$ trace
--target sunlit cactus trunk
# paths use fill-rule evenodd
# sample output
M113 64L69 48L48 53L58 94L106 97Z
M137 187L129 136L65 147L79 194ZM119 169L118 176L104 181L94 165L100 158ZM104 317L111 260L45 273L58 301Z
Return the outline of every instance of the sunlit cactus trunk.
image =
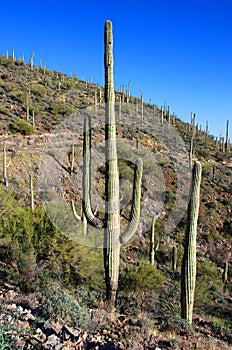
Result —
M119 191L119 177L117 153L115 112L115 97L113 75L113 56L112 47L113 43L112 30L112 23L108 20L105 24L105 37L104 35L105 51L104 59L105 67L105 158L106 168L105 191L106 202L105 205L105 216L103 221L97 217L91 206L91 124L90 117L85 117L84 124L83 163L83 175L82 179L83 195L82 207L86 219L89 224L100 229L104 228L104 260L106 291L106 298L113 307L116 303L118 285L119 271L120 245L128 241L135 233L138 226L140 214L141 182L142 184L142 170L143 164L141 159L138 159L135 168L131 211L130 220L124 232L120 235L120 214ZM77 220L84 220L75 211L74 203L72 200L73 211Z
M184 255L182 263L181 278L181 317L187 320L191 325L192 321L194 300L195 285L196 277L196 247L197 225L199 211L200 195L201 174L202 168L200 162L196 161L194 164L192 172L192 183L190 200L188 208L188 215L185 242Z
M105 141L106 172L105 193L106 193L105 216L106 220L105 235L104 257L106 285L106 296L112 303L116 303L116 295L118 287L119 260L120 248L120 243L119 239L120 235L120 217L119 194L119 177L117 155L116 133L115 112L115 99L113 73L113 55L112 48L113 44L112 29L112 23L108 20L105 24L105 34L104 38L105 50L104 60L105 68Z
M8 173L7 169L10 165L11 161L11 158L9 161L7 165L7 152L6 143L4 140L3 145L3 177L4 183L7 189L8 187Z

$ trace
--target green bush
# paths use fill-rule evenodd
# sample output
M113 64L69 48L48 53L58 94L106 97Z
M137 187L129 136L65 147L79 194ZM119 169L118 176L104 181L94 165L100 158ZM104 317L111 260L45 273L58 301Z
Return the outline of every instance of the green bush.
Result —
M173 331L177 334L189 336L191 335L192 337L194 334L194 330L190 324L179 316L177 315L173 315L175 316L168 316L167 318L163 319L162 320L159 328L163 331Z
M207 309L214 300L214 295L213 291L218 290L223 287L222 278L217 267L213 262L206 260L200 261L197 265L197 276L196 280L195 301L195 306L201 308Z
M148 290L161 290L164 282L166 279L164 275L163 275L161 271L157 270L157 268L148 263L140 263L140 266L129 266L121 272L120 277L120 288L126 291L137 291L144 292Z
M3 114L9 116L11 113L10 109L9 109L5 107L0 107L0 114Z
M89 316L83 307L79 304L74 296L70 295L67 291L59 289L54 289L56 290L51 290L49 294L47 295L45 300L43 304L43 313L48 317L54 318L58 320L60 318L69 323L71 326L76 327L85 328L87 325L89 320Z
M19 133L23 135L30 135L34 132L34 128L33 127L30 123L25 120L21 119L19 119L15 121L9 127L11 132L15 133Z
M43 85L39 84L36 84L32 85L31 89L31 93L35 95L36 96L41 97L45 97L46 93L46 89Z
M3 79L4 80L9 78L9 74L5 73L1 75L1 79Z

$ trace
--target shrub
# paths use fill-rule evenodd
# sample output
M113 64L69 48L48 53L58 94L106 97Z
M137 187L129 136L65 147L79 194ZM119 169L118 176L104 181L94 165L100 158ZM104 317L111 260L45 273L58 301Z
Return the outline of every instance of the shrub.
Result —
M43 85L39 84L36 84L32 85L31 89L31 93L35 95L36 96L41 97L45 97L46 93L46 89Z
M128 266L125 270L121 272L120 279L120 288L130 291L137 291L144 292L148 290L161 290L163 283L166 279L164 275L163 275L161 271L157 270L157 268L148 263L142 263L138 266Z
M22 119L19 119L15 121L9 126L10 130L14 133L19 133L23 135L31 135L34 131L34 129L32 125L26 121Z
M43 311L46 316L58 319L60 318L67 322L72 326L77 327L82 327L80 328L86 327L89 320L89 316L83 307L78 303L76 299L65 290L55 289L56 290L51 290L49 294L47 295L45 300L43 304Z
M1 79L3 79L4 80L9 78L9 74L5 73L1 75Z
M3 114L8 116L12 113L11 112L8 108L4 107L0 107L0 114Z
M168 331L173 331L177 334L190 336L191 334L193 337L194 333L194 330L190 324L179 316L177 315L173 315L175 316L169 316L161 321L160 328L163 332L164 331L170 330Z

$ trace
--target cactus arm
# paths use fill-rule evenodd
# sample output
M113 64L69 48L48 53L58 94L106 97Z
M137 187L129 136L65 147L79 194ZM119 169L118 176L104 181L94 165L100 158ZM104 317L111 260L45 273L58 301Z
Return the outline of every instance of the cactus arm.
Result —
M75 218L79 221L81 221L81 217L77 214L75 206L74 200L72 200L71 203L73 213Z
M82 202L84 213L88 222L93 226L100 228L103 228L104 224L102 220L101 220L95 216L93 211L92 211L90 195L91 189L90 183L91 179L90 171L91 163L91 153L90 155L91 149L91 144L90 146L91 138L91 132L90 119L87 115L84 120L84 132L83 155L83 176L82 180L83 186L83 198Z
M200 195L201 173L202 170L201 163L197 161L194 164L192 172L192 182L191 195L189 204L188 209L188 214L186 234L185 242L184 255L182 263L181 278L181 317L186 320L191 324L192 322L193 308L196 277L196 247L197 225L198 215L199 211Z
M139 220L140 214L140 203L141 193L142 173L143 163L141 159L138 159L137 162L135 170L134 179L133 192L133 196L131 214L130 221L126 229L120 238L121 243L125 243L131 239L135 233L138 227Z

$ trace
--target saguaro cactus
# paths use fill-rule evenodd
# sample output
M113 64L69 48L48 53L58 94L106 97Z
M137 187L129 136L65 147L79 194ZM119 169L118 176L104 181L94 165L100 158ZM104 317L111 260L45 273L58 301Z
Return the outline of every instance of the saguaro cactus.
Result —
M3 177L4 183L7 189L8 187L8 174L7 169L10 165L11 161L11 159L10 159L7 165L7 152L6 143L4 140L3 145Z
M175 246L173 246L172 259L172 268L173 272L175 272L177 268L177 247Z
M229 153L230 151L229 134L229 120L227 120L226 125L226 136L225 145L225 149L226 153Z
M115 306L118 287L120 252L120 245L128 241L133 236L137 229L139 220L140 212L141 183L142 179L142 160L138 159L135 169L131 215L129 223L124 233L120 234L120 216L119 193L119 177L117 153L116 134L115 109L115 98L113 74L113 53L112 49L113 45L112 26L111 21L106 21L105 25L104 38L105 50L104 54L105 76L105 158L106 166L105 195L106 199L105 204L105 217L103 221L97 218L91 207L90 192L91 192L90 183L91 185L90 177L91 155L90 153L91 131L90 121L88 117L85 118L84 127L83 160L84 158L83 171L83 209L86 217L89 224L99 228L104 228L104 262L106 290L106 299Z
M190 200L188 208L188 214L184 253L182 264L181 277L181 317L187 320L191 325L192 320L194 300L195 284L196 278L196 246L197 224L199 210L200 194L201 172L202 168L201 163L197 161L194 164L192 172L192 183Z

